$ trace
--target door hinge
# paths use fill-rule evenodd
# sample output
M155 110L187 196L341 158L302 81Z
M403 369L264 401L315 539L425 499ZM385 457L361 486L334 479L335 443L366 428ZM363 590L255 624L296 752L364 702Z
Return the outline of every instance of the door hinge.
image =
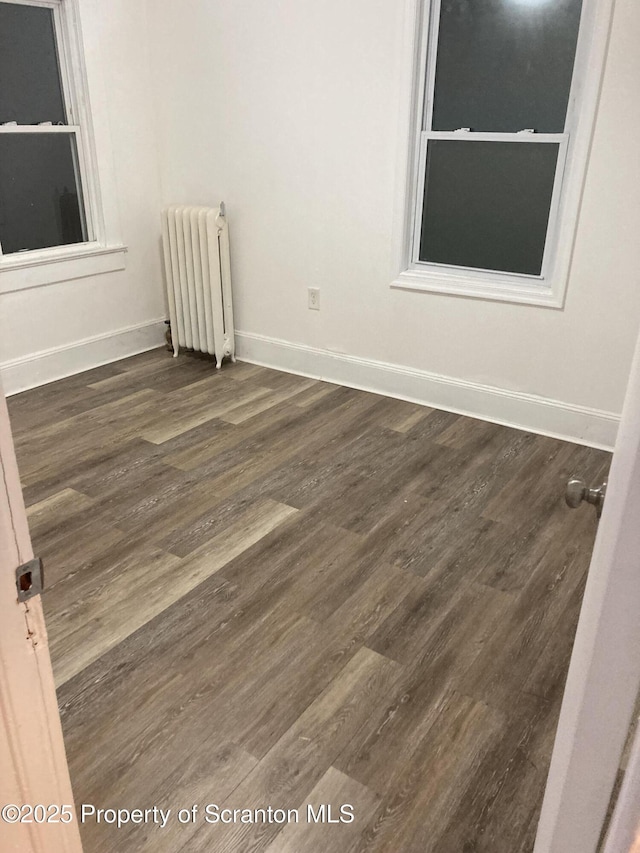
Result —
M24 602L37 595L42 593L44 585L44 576L43 563L40 558L35 558L16 568L16 584L18 599L19 602Z

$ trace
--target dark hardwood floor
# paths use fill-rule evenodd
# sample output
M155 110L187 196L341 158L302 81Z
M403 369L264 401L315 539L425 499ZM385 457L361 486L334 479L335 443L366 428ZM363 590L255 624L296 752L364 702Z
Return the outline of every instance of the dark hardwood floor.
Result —
M90 819L81 829L87 853L250 851L277 853L527 853L531 851L596 524L592 508L569 511L563 503L564 485L573 472L597 482L608 469L610 454L464 417L242 363L215 370L208 359L157 350L12 397L10 411L36 554L46 560L47 582L44 603L75 800L102 808L171 808L168 825L110 825ZM299 808L300 823L208 824L203 811L208 803L235 809ZM353 823L306 823L306 806L353 804ZM200 805L195 822L178 823L177 809Z

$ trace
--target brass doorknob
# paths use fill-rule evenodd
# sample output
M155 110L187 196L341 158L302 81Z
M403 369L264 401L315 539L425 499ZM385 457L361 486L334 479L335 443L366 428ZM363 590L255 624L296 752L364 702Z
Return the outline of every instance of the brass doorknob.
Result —
M595 506L598 519L601 516L606 494L607 484L606 478L602 484L596 487L588 487L582 478L573 477L568 482L566 490L565 499L568 506L572 508L577 508L583 501L591 504Z

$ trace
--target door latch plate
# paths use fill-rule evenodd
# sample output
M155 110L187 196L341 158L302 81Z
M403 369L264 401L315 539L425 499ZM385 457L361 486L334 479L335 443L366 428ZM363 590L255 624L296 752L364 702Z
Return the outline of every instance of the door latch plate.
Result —
M44 576L43 563L40 558L35 558L16 568L16 585L19 602L23 602L42 593L44 585Z

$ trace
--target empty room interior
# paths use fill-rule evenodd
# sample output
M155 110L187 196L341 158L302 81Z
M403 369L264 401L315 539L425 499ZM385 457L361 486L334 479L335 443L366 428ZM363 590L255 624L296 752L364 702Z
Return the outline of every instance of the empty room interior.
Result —
M569 721L580 695L576 636L586 589L608 573L607 541L631 535L621 520L635 493L621 482L635 458L620 435L633 433L633 359L640 322L640 4L631 0L181 0L0 0L0 378L8 409L0 419L9 536L1 554L0 697L8 766L0 784L0 848L6 851L356 853L552 853L620 853L608 833L629 754L611 746L597 802L575 793L591 774L563 774L585 813L557 806ZM13 707L34 707L38 694L47 733L27 761ZM38 779L56 755L60 820L39 820ZM39 667L36 679L9 654L9 616L20 609L20 643ZM556 820L584 827L593 815L594 845L560 843Z

